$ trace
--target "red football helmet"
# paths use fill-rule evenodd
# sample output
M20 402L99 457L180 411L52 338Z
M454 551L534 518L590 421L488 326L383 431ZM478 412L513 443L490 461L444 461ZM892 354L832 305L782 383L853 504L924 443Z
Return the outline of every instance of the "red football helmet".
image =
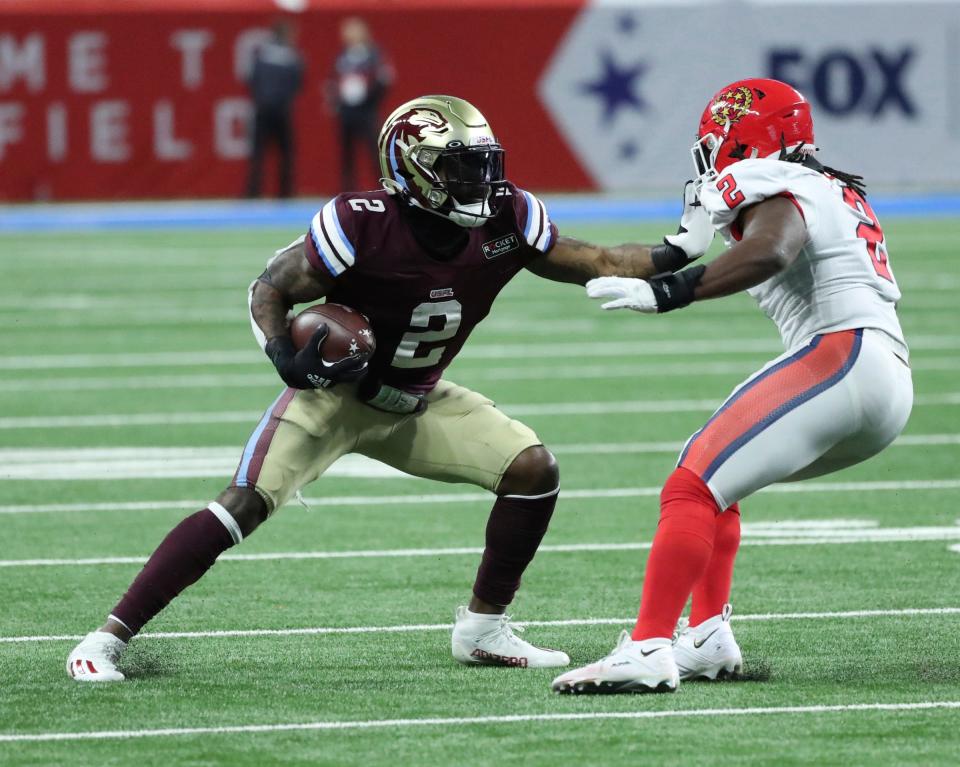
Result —
M765 158L798 150L810 153L815 152L813 123L809 103L797 90L785 83L771 79L751 78L735 82L723 88L714 95L702 114L698 132L698 139L691 150L700 183L711 178L731 164L742 159Z

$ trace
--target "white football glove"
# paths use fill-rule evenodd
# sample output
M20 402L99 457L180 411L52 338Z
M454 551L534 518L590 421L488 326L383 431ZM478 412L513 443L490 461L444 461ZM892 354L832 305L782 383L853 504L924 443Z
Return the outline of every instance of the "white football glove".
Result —
M681 249L686 255L689 261L695 260L703 255L712 243L715 232L709 217L699 200L695 182L687 181L684 188L684 204L678 234L664 236L664 241Z
M658 313L658 303L650 283L642 279L611 276L607 276L592 279L585 284L588 297L593 298L608 298L615 299L602 304L601 309L608 310L626 308L645 313Z

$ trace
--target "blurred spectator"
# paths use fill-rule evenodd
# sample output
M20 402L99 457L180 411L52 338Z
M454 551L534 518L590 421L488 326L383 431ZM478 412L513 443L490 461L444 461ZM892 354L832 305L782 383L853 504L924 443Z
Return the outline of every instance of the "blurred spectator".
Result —
M337 115L340 128L341 172L341 191L356 190L355 155L359 144L360 151L368 156L376 173L380 173L377 146L378 131L380 127L379 106L393 78L392 68L374 41L366 23L358 17L349 17L343 21L340 28L342 48L336 59L333 74L327 85L327 96Z
M246 192L246 197L256 197L260 194L262 171L265 150L270 143L276 144L279 154L279 197L289 197L293 190L293 157L294 151L293 120L293 101L301 87L303 75L303 61L294 44L295 29L288 21L280 20L273 24L271 40L257 49L247 82L255 107L252 131L252 148Z

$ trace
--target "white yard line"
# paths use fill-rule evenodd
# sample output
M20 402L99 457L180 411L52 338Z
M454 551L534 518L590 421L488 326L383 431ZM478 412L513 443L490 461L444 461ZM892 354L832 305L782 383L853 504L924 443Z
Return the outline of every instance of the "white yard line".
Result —
M182 412L86 415L78 416L42 416L8 417L0 418L0 430L19 429L46 429L137 426L146 425L176 425L256 422L262 415L262 411Z
M558 455L575 454L589 455L596 454L619 454L670 453L678 452L684 445L683 441L671 442L628 442L549 444L550 451ZM921 434L917 435L903 435L888 447L940 446L960 444L960 434ZM4 451L0 450L0 460Z
M179 425L229 423L255 423L262 415L262 411L245 410L237 411L170 412L144 413L113 413L90 415L50 416L14 416L0 417L0 430L25 429L48 429L163 425ZM640 400L616 402L600 402L516 404L504 404L499 407L512 416L535 415L582 415L628 413L711 412L721 403L716 399L690 399L686 400Z
M97 481L119 479L169 478L225 478L233 474L240 456L240 448L234 446L189 447L20 448L0 448L0 480L37 481L63 480L78 481ZM558 444L549 446L556 455L677 454L682 447L683 441L666 442L626 442ZM368 478L401 478L410 476L356 453L339 459L326 471L325 476ZM912 447L960 445L960 434L903 435L890 447Z
M211 350L200 351L160 352L139 353L135 352L87 354L28 355L0 356L0 371L54 369L60 370L94 368L99 369L141 367L174 367L195 366L205 368L213 366L255 364L262 361L264 355L256 353L255 349L244 349L233 351Z
M9 416L0 418L0 430L143 426L154 425L168 426L173 425L228 423L255 423L262 415L262 411L245 410L239 411L171 412L149 413L114 413L74 416ZM499 408L511 416L578 416L612 414L647 413L712 412L722 401L717 399L683 399L679 400L646 400L500 404ZM960 391L917 396L914 407L960 405Z
M176 478L221 478L225 480L235 472L242 448L61 448L49 450L41 448L0 449L0 480L20 480L49 481L53 480L94 481L117 479ZM412 477L383 463L359 454L348 454L339 459L324 472L328 476L366 479L377 478L408 479Z
M341 720L287 723L234 725L203 727L71 732L22 733L0 734L0 742L34 742L129 739L133 738L236 734L258 734L279 732L396 729L424 727L462 727L468 725L496 725L538 722L579 722L698 718L713 717L789 715L879 712L908 712L959 709L960 701L928 701L903 703L865 703L832 705L662 710L658 711L591 712L489 715L470 717L436 717L365 720Z
M805 482L773 485L759 492L767 494L794 493L953 490L960 489L960 479L928 480L837 482ZM308 507L348 507L354 512L358 507L384 505L419 505L441 503L490 502L494 496L486 492L422 494L309 497L304 499ZM0 505L0 514L121 511L152 511L202 508L210 499L202 500L176 500ZM650 497L660 496L661 486L585 489L561 489L560 500ZM297 506L297 502L289 502L287 506Z
M480 383L533 380L574 380L629 379L696 376L747 376L758 366L747 360L737 361L696 363L692 362L575 366L562 365L543 367L522 366L516 367L486 367L474 369L452 369L450 379L471 386ZM167 375L109 377L35 378L0 381L0 393L59 391L89 391L233 388L270 387L277 388L281 385L276 375L268 370L262 373ZM910 364L915 371L960 370L960 357L934 358L913 359Z
M269 637L356 634L413 633L433 631L449 631L453 625L449 622L429 624L408 624L384 626L310 627L275 629L232 629L201 631L155 632L145 632L138 635L138 640L153 639L191 639L245 637ZM960 607L938 607L934 608L918 608L780 613L734 614L730 620L736 622L752 622L859 619L891 617L944 616L960 615ZM628 627L636 618L621 617L617 618L586 618L582 619L515 621L517 625L531 627L570 627L612 625ZM65 635L0 636L0 644L12 644L44 642L78 641L83 635Z
M186 389L208 389L270 387L279 390L283 385L274 372L257 373L170 375L107 377L74 377L36 378L30 376L13 380L0 381L0 393L66 391L92 391Z
M705 356L739 353L781 354L784 348L776 338L662 339L639 341L587 341L526 344L496 343L467 345L457 359L466 360L554 358L558 359L639 356L646 355ZM252 343L250 349L136 353L64 354L18 355L0 356L0 371L14 370L153 367L172 367L197 366L205 368L222 365L262 364L263 359ZM960 350L960 337L949 335L911 336L909 340L912 350Z
M744 524L742 546L758 546L837 545L945 541L960 540L960 525L950 526L878 527L870 520L797 520L793 521ZM387 549L242 553L225 553L218 558L220 562L292 561L348 559L433 558L446 556L481 555L483 547L404 548ZM147 557L134 555L81 558L41 558L0 560L0 568L15 568L123 565L144 563ZM640 551L649 549L652 543L642 542L543 544L537 551L541 554L626 551Z

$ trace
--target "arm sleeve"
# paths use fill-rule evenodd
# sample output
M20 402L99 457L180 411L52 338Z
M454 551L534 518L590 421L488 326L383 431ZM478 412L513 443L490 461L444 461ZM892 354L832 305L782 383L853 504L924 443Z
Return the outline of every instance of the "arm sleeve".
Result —
M529 192L516 188L514 196L514 205L517 221L527 245L532 248L540 254L548 253L555 243L558 235L558 229L549 217L546 207L539 199Z
M335 278L340 276L355 263L356 252L355 243L357 235L356 226L349 206L341 195L328 202L313 218L306 237L305 250L308 260L314 268Z

